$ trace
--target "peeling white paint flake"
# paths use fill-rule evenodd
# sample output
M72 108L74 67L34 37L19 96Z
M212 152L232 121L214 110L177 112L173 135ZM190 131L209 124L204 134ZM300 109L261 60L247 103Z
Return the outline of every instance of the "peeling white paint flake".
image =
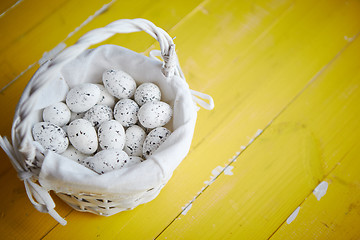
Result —
M240 146L240 148L241 150L245 150L246 148L246 146L242 146L244 145Z
M250 139L247 145L247 146L246 145L244 149L249 146L263 131L264 130L258 129L253 138Z
M8 12L14 8L19 4L24 1L22 0L18 0L17 2L7 9L2 13L0 15L0 19L2 17Z
M201 194L205 189L207 187L202 187L200 191L198 193L197 191L197 196Z
M234 156L227 161L231 162L229 163L236 162L237 157L240 155L240 152L236 152Z
M204 184L209 185L211 185L218 176L220 175L224 168L220 166L217 166L216 168L211 171L212 176L210 176L210 180L208 181L204 181Z
M53 58L66 47L66 44L64 42L76 33L82 28L90 22L99 15L108 9L115 1L116 0L114 0L109 3L104 5L99 9L92 15L89 17L82 23L76 29L70 33L68 35L64 40L64 41L59 44L53 49L48 52L44 52L43 56L38 62L40 65L49 60Z
M287 224L289 224L293 221L294 221L298 214L300 210L300 205L288 218L286 221Z
M216 168L211 171L213 172L211 172L214 177L216 177L220 174L223 169L223 167L219 166L216 167Z
M224 174L227 175L233 175L233 172L231 170L235 167L231 166L227 166L224 170Z
M207 9L206 9L203 5L199 7L200 10L203 14L208 15L209 13Z
M30 65L22 72L12 80L1 89L0 88L0 93L1 93L12 84L18 79L22 76L30 69L34 66L35 66L36 63L34 63Z
M264 130L258 129L254 137L257 138L263 131Z
M355 36L353 37L344 36L344 40L349 41L347 42L352 42L355 38Z
M76 28L73 32L69 33L67 37L65 38L67 39L74 35L77 32L83 27L86 25L99 15L106 11L116 0L112 0L112 1L104 5L99 9L92 15L87 18L84 22L80 24L80 26Z
M187 204L184 208L183 206L182 209L183 211L181 213L182 215L186 215L189 210L191 209L192 205L192 203Z
M326 194L328 187L328 183L325 181L321 182L314 190L313 193L317 199L319 202L321 198Z

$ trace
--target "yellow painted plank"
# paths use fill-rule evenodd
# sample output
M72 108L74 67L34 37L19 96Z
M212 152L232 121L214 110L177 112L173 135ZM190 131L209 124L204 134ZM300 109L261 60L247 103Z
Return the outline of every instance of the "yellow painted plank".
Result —
M0 1L0 15L2 15L1 17L5 16L5 14L7 14L9 12L22 2L23 0L22 1L16 0L8 0L6 1Z
M32 205L28 199L24 189L24 184L17 178L15 170L12 169L0 175L1 188L0 209L0 225L1 239L40 239L44 234L52 229L57 223L56 221L47 215L39 213ZM66 204L60 201L56 201L58 213L65 216L72 210Z
M254 142L247 148L240 155L193 203L186 215L180 215L157 239L268 239L272 234L304 200L325 176L346 158L349 152L360 147L358 139L360 135L358 124L360 113L359 103L360 99L360 38L350 44L324 72L320 74L308 88L290 104ZM352 225L344 229L353 229L352 234L357 234L358 224L360 220L360 216L356 213L352 219L357 221L346 221ZM299 239L313 239L311 234L318 231L317 225L308 224L307 227L313 226L308 236L305 230ZM359 190L358 181L350 178L348 184ZM349 203L358 199L355 195ZM359 171L359 164L355 164L356 170ZM293 239L289 236L280 239ZM342 196L338 195L341 204ZM335 218L337 210L333 210Z
M168 31L178 24L178 23L204 0L198 0L194 1L190 0L185 0L180 3L179 1L167 1L163 0L159 1L143 0L141 1L132 2L122 1L117 1L113 3L111 10L100 15L89 24L85 26L77 32L65 42L67 45L71 45L77 41L83 34L95 28L99 28L119 19L123 19L144 18L149 20L166 31ZM155 40L143 32L127 34L117 34L98 45L107 44L114 44L123 46L137 52L143 52L148 49L151 44L154 44Z
M199 118L207 118L206 124L198 124L194 142L195 146L205 140L212 141L215 158L223 158L224 149L233 149L224 156L229 159L240 147L248 142L258 129L263 129L271 120L303 86L347 44L343 36L354 36L360 29L357 19L357 13L360 9L358 2L353 2L347 6L338 1L331 5L327 2L318 2L314 7L312 2L301 1L293 5L284 5L290 7L282 12L278 11L274 23L262 15L262 11L255 12L248 19L261 19L259 24L251 29L248 34L240 35L237 39L233 39L234 44L228 45L223 44L234 35L234 27L229 29L210 16L200 14L193 16L192 21L198 23L196 30L191 31L190 24L179 27L179 33L190 34L193 38L177 38L178 51L182 62L183 68L189 79L192 88L209 93L215 99L216 107L211 113L199 112ZM220 7L217 1L205 8L210 8L208 12L214 11L224 18L228 15L239 16L247 15L250 10L245 7L234 4L232 12ZM245 25L242 19L238 20L232 19L231 24L240 26ZM201 42L194 39L202 39L206 36L208 40ZM226 137L235 130L238 134L233 134L231 138ZM217 68L210 64L216 60ZM204 25L204 32L197 30ZM182 51L192 49L187 54ZM261 5L254 9L263 9ZM242 9L245 13L236 13ZM311 33L306 26L311 26ZM202 158L200 153L197 157Z
M0 46L0 53L5 50L8 46L17 44L16 42L25 37L32 29L37 27L40 23L47 20L51 15L56 13L62 6L67 0L48 1L40 0L23 0L22 2L10 11L7 14L0 18L0 27L1 31L0 35L1 39ZM1 1L4 2L10 2L8 1ZM33 11L29 11L30 8Z
M73 211L67 218L69 225L66 229L58 226L45 237L50 239L55 237L66 238L76 235L91 238L98 236L105 238L125 238L152 239L179 214L181 208L192 199L204 186L204 181L209 180L212 170L219 165L224 166L233 155L249 142L258 129L262 129L287 105L315 74L333 58L348 43L342 35L354 36L360 29L359 23L354 21L359 7L355 1L348 6L339 1L334 1L332 5L325 1L319 2L314 6L312 1L302 1L294 5L290 2L270 1L259 1L251 3L244 1L229 1L225 4L214 0L206 2L195 12L185 19L170 32L172 36L177 36L176 42L179 55L191 87L209 93L215 97L216 108L213 112L200 111L193 147L189 155L175 172L173 177L158 197L152 202L127 212L107 218L95 217ZM234 35L235 26L251 29L233 39L233 44L223 44ZM76 223L86 221L90 229L78 230ZM219 21L229 15L233 16L227 23L234 27L227 28L227 24ZM257 23L253 25L249 23L257 18ZM311 35L308 28L312 23ZM315 51L318 58L312 58ZM216 64L211 63L216 60Z
M360 219L360 174L359 176L360 163L359 159L360 153L360 147L354 147L349 152L341 163L330 174L324 181L328 183L328 188L325 195L319 200L312 193L300 206L299 213L293 221L289 223L284 223L278 231L273 235L271 239L322 239L330 240L343 239L360 239L360 233L359 229Z
M14 44L7 47L2 51L0 53L0 79L3 79L0 83L0 90L31 65L35 63L42 57L44 53L51 50L67 37L68 34L73 31L90 16L92 15L105 4L111 1L109 0L96 1L94 0L89 1L81 0L72 0L66 2L63 4L45 19L34 26L22 37ZM16 27L17 21L7 22L4 27L4 31L1 27L0 31L6 33L13 23ZM33 5L25 9L29 12L36 12L37 6ZM28 18L31 18L31 14L27 14ZM16 12L17 14L21 14L21 12ZM20 19L23 19L19 16L16 16ZM86 4L86 8L82 7Z
M213 112L200 112L199 121L192 152L177 171L173 178L158 199L133 211L106 218L80 213L73 213L67 218L70 222L67 228L58 227L47 237L51 239L59 236L68 237L82 234L90 238L97 236L114 236L119 237L136 235L143 239L154 237L181 209L201 188L204 180L208 180L211 170L218 165L223 165L242 145L247 143L259 127L263 128L286 104L320 68L325 64L347 43L342 34L355 34L359 29L356 21L349 24L346 20L340 21L330 30L335 21L329 15L333 14L340 18L345 10L347 19L353 19L357 8L353 6L346 8L337 2L329 7L323 2L319 3L312 14L305 15L312 7L309 1L300 6L290 6L291 2L260 1L252 5L247 2L242 3L230 2L226 4L211 0L171 32L178 37L176 41L181 60L191 85L195 89L205 90L214 95L218 110ZM302 54L285 55L286 51L295 44L295 48L300 48L314 37L307 35L306 26L316 19L317 11L323 8L327 10L322 15L321 23L313 28L320 32L316 34L315 43L311 43ZM293 30L290 40L281 36L291 28L298 18L306 22L299 26L300 30ZM233 39L234 44L225 42L233 36L236 26L242 26L251 30ZM218 22L231 11L234 17L229 20L233 27L226 28L226 22L221 24ZM294 86L288 86L288 79L298 72L298 66L302 66L301 74L292 79ZM83 232L77 227L79 221L86 222L90 228ZM274 74L267 78L270 73L291 67L285 74L279 75ZM319 53L319 58L309 60L315 50ZM237 128L230 128L225 132L224 126L230 123ZM280 61L285 57L293 61L286 64ZM246 24L257 19L259 23L252 25ZM278 89L285 84L284 91L279 94ZM323 39L334 39L329 42L323 43ZM225 37L213 40L219 34ZM242 96L237 102L230 100ZM213 150L215 143L222 143ZM263 13L263 7L271 14ZM274 84L273 91L267 89ZM261 98L262 102L256 101L261 96L266 96ZM239 20L234 16L244 16ZM253 7L258 11L250 11ZM207 135L209 139L202 139ZM275 43L281 46L274 47ZM270 58L271 54L277 57ZM213 136L208 134L214 132ZM153 217L155 212L157 217Z

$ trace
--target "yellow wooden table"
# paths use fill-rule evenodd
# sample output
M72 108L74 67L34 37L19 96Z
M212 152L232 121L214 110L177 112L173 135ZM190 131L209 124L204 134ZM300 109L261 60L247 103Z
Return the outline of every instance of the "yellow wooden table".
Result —
M64 228L48 215L36 211L27 198L23 184L18 178L5 153L1 150L0 179L0 227L1 239L360 239L360 2L356 0L297 0L228 0L157 1L63 0L50 1L40 0L7 0L0 3L0 103L1 118L0 134L10 136L10 129L15 107L27 82L39 66L39 61L52 55L52 50L71 45L84 33L122 18L147 18L176 38L175 42L183 71L191 88L212 95L216 108L212 111L200 110L191 150L160 194L156 199L133 210L106 217L77 212L54 196L57 211L69 222ZM158 47L152 38L143 33L114 36L105 43L117 44L142 53Z

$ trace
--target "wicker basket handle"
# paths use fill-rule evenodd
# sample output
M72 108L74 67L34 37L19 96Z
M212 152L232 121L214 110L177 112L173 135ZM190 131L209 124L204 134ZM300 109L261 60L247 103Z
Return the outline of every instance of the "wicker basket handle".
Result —
M92 45L99 43L107 39L117 33L129 33L143 31L149 34L159 42L161 51L161 55L164 61L164 64L162 70L163 74L167 77L173 77L175 70L177 61L177 57L175 51L175 46L171 37L162 29L156 26L151 22L147 20L137 18L139 19L123 19L113 22L102 28L99 28L91 31L82 36L75 44L67 48L58 55L53 61L50 65L62 65L67 62L75 58Z
M39 73L35 81L31 81L25 90L19 102L18 115L22 121L29 116L36 103L37 95L39 91L57 72L63 66L81 54L92 45L99 43L118 33L127 33L144 31L153 37L160 43L161 55L164 61L162 68L162 72L166 78L170 78L174 75L178 75L180 78L184 79L175 51L175 46L171 37L162 29L156 26L150 21L143 19L122 19L111 23L104 27L92 30L84 35L73 45L65 49L50 62L44 64L49 64L44 72ZM18 139L21 139L20 144L20 152L27 155L26 159L33 159L35 156L35 150L29 143L33 140L27 131L28 127L26 122L22 122L16 127Z

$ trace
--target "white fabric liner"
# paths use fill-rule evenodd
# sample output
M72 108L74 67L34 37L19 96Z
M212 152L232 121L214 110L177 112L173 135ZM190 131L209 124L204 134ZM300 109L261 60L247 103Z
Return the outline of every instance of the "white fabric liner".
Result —
M116 170L100 175L72 160L50 151L46 151L39 177L40 184L47 190L53 190L57 192L72 193L85 192L118 196L122 194L133 194L153 188L167 182L175 169L186 156L191 145L197 114L189 87L184 80L174 75L171 79L164 77L161 71L162 63L140 54L116 45L104 45L93 49L87 50L62 68L58 78L54 79L44 90L44 94L40 95L36 109L41 109L54 103L65 99L66 92L58 89L67 89L84 82L101 83L101 76L104 71L111 68L120 69L130 74L136 81L138 85L145 82L152 82L158 85L162 92L162 99L173 106L173 121L169 127L173 132L154 154L147 160L133 167ZM34 117L30 118L40 121L38 112L34 111Z

